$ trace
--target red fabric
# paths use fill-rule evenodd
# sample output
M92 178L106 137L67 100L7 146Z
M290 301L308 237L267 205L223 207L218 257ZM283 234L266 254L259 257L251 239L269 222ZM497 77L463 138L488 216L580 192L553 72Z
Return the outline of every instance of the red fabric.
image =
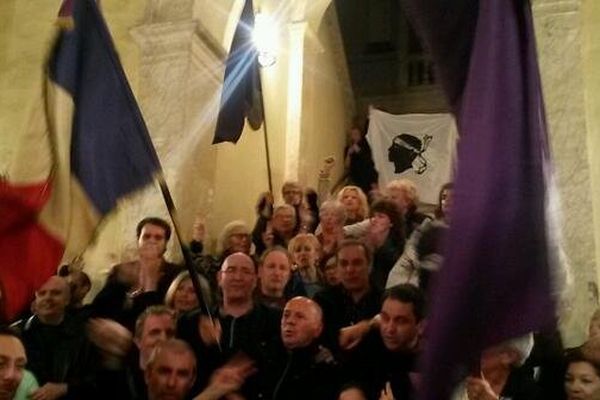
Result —
M0 304L0 322L10 322L28 307L33 297L35 290L43 284L49 277L55 273L64 251L64 244L48 232L37 220L37 215L49 198L50 191L45 182L37 185L19 186L9 184L5 182L0 182L0 248L0 289L2 293Z

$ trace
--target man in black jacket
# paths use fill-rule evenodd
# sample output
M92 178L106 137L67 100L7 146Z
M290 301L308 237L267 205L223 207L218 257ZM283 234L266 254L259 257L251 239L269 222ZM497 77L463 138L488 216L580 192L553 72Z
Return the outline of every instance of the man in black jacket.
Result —
M306 297L295 297L286 303L281 321L281 339L277 361L274 365L269 365L267 369L258 373L267 376L271 389L266 394L266 398L286 400L299 400L303 399L320 400L332 399L336 397L339 386L339 376L337 364L329 351L318 344L317 340L323 328L322 312L318 304Z
M35 376L41 386L33 394L34 398L56 399L65 398L83 398L83 393L87 393L93 381L97 356L85 333L85 328L81 320L73 317L66 312L70 297L69 285L65 279L57 276L53 276L36 291L33 307L34 315L21 325L22 339L28 358L28 367Z
M338 351L347 347L344 338L344 333L347 327L353 327L353 329L359 329L364 326L367 331L371 320L379 312L381 293L370 284L369 275L371 267L371 252L363 242L355 240L346 240L340 244L337 254L337 262L341 272L341 284L327 288L316 294L314 299L320 306L323 311L324 323L324 331L322 337L323 344L337 353Z
M279 336L280 311L255 302L253 296L257 283L257 271L253 260L247 254L237 252L226 258L218 274L218 280L222 293L222 304L213 311L214 321L200 314L200 310L184 316L180 321L178 329L179 336L191 345L199 361L196 388L200 389L206 385L211 374L241 352L254 361L256 368L261 370L270 356L269 347ZM255 378L250 376L241 392L254 392Z
M166 247L171 235L171 228L168 222L162 219L154 217L148 217L139 222L136 229L139 258L138 260L115 265L112 269L103 288L94 299L93 306L93 312L95 316L112 319L117 321L133 331L136 319L148 306L162 304L167 290L172 281L183 268L167 261L164 257Z
M416 376L416 360L420 350L420 339L423 331L425 302L423 292L415 286L408 284L403 284L387 289L384 294L380 312L372 326L378 328L371 330L360 344L349 353L344 366L345 378L356 383L364 392L368 399L378 399L385 386L389 381L394 398L401 399L411 399L414 394L414 380Z

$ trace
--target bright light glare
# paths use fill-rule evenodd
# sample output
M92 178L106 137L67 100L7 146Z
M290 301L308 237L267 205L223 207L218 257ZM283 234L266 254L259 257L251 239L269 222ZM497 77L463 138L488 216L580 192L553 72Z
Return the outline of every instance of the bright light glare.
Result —
M253 40L258 53L258 60L261 66L266 67L274 64L276 60L279 33L276 25L272 18L262 13L257 13L255 17L253 36Z

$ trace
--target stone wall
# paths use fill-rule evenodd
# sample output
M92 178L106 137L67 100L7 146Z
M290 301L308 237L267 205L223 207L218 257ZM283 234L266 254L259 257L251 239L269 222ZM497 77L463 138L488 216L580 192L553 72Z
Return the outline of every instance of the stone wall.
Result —
M558 186L562 204L562 225L563 244L573 279L573 283L561 312L561 326L565 342L569 346L577 345L583 341L587 332L587 321L598 303L596 243L599 227L594 224L594 202L592 188L592 169L590 158L594 152L588 137L591 122L586 116L585 82L587 78L584 63L585 57L583 35L584 30L582 1L537 0L533 2L538 48L552 150Z

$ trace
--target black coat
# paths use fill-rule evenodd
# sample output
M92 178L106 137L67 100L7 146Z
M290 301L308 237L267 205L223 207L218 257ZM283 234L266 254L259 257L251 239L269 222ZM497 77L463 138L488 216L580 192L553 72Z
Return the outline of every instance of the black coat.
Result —
M219 320L222 330L220 349L216 346L207 346L201 341L198 331L198 322L201 315L201 310L184 315L180 318L178 324L178 336L189 343L196 355L198 362L198 375L194 390L195 394L205 387L212 373L238 353L243 353L252 359L259 370L271 362L273 345L280 338L280 330L281 311L259 304L255 304L254 308L246 314L237 318L227 315L222 315L218 309L213 310L213 316ZM256 392L256 382L254 377L250 377L241 392Z
M31 317L20 326L22 337L28 360L27 367L36 377L41 386L48 382L61 383L68 383L68 394L63 398L85 398L85 394L93 391L95 383L95 374L99 358L98 354L86 335L84 323L80 319L74 318L69 315L65 315L64 319L60 324L55 326L43 324L36 316Z
M345 354L344 361L342 366L343 376L346 382L351 382L362 388L369 400L378 400L381 392L385 387L386 382L390 382L394 398L406 400L412 399L416 393L410 375L416 373L416 367L417 353L399 352L391 352L384 346L378 329L370 332L356 348Z
M321 348L315 344L305 348L290 350L285 349L282 343L277 343L279 357L273 358L274 362L263 371L259 371L267 385L265 392L255 397L276 400L324 400L335 399L339 390L341 381L339 367L335 360L331 357L327 359L320 357Z
M333 350L335 354L339 353L339 349L338 338L340 329L357 323L364 320L369 320L379 313L382 293L373 287L358 303L354 302L350 294L344 289L342 285L338 285L324 289L316 294L313 300L319 304L323 312L324 328L321 337L322 343L328 348Z

